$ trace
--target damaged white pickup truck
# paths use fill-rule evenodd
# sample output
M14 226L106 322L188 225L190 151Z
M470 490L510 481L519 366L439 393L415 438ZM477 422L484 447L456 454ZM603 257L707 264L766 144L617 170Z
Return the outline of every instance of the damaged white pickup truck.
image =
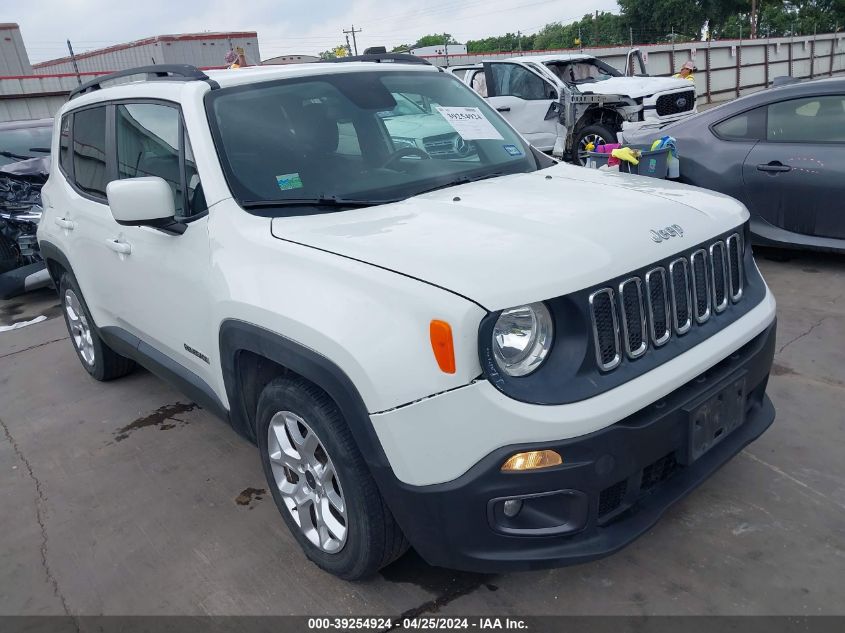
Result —
M518 57L447 69L483 96L536 148L560 158L569 157L577 164L582 164L586 146L617 142L617 132L638 130L650 126L656 127L697 113L695 85L686 79L646 76L642 54L635 48L628 55L625 74L591 55L578 53Z

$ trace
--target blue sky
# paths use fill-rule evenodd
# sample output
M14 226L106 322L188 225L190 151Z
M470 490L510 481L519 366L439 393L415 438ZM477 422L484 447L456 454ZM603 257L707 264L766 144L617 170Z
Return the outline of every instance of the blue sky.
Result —
M65 39L70 38L77 52L154 35L204 31L257 30L263 59L285 53L314 53L331 48L345 40L341 30L353 24L364 31L358 35L359 51L367 46L411 43L421 35L434 32L449 32L460 41L511 31L534 32L544 24L553 21L571 21L595 10L617 10L616 0L590 0L586 2L567 0L438 0L410 2L406 0L318 0L310 2L283 0L147 0L140 2L108 0L5 0L0 11L0 22L18 22L31 59L36 62L66 55Z

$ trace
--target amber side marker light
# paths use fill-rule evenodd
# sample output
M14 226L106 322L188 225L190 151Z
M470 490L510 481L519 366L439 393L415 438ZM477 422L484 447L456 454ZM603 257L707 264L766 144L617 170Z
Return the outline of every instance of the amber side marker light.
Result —
M451 374L455 374L456 368L454 346L451 327L447 322L439 320L432 320L430 323L430 338L433 352L439 367L444 373Z
M523 471L541 469L559 465L563 463L562 457L556 452L551 450L541 450L518 453L513 455L502 465L501 470L505 472Z

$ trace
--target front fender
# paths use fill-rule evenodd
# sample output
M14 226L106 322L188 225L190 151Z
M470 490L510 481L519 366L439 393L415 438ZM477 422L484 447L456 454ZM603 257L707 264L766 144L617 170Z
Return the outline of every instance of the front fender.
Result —
M486 311L461 296L428 283L359 261L271 236L269 219L248 215L232 203L234 208L216 209L209 219L216 296L224 298L215 305L221 330L227 321L240 321L274 334L331 361L352 382L370 414L383 411L438 393L466 385L482 374L477 355L477 328ZM434 356L429 335L430 321L436 319L450 322L453 331L456 363L455 374L441 372Z

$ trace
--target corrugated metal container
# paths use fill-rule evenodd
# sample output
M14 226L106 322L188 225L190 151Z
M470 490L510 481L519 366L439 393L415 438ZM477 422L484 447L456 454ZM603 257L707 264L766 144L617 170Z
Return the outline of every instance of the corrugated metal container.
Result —
M226 53L233 48L242 47L250 64L260 64L260 54L256 32L225 32L158 36L96 50L77 53L76 58L81 81L87 81L97 76L110 72L154 64L189 64L204 68L225 66ZM66 100L68 93L79 84L70 57L42 62L31 67L17 24L0 24L0 121L31 119L53 116Z
M32 70L26 49L23 43L18 24L12 23L0 23L0 76L15 75L25 75L32 74Z
M0 77L0 122L9 121L44 118L53 116L66 100L69 92L79 84L75 75L52 76L30 76ZM82 81L87 81L97 75L82 76Z
M233 47L243 47L250 64L259 64L260 56L256 32L226 32L221 33L205 33L157 36L95 50L76 53L75 57L80 72L111 72L146 65L184 63L202 67L224 67L226 53ZM34 64L32 68L36 74L74 73L72 61L69 57Z

